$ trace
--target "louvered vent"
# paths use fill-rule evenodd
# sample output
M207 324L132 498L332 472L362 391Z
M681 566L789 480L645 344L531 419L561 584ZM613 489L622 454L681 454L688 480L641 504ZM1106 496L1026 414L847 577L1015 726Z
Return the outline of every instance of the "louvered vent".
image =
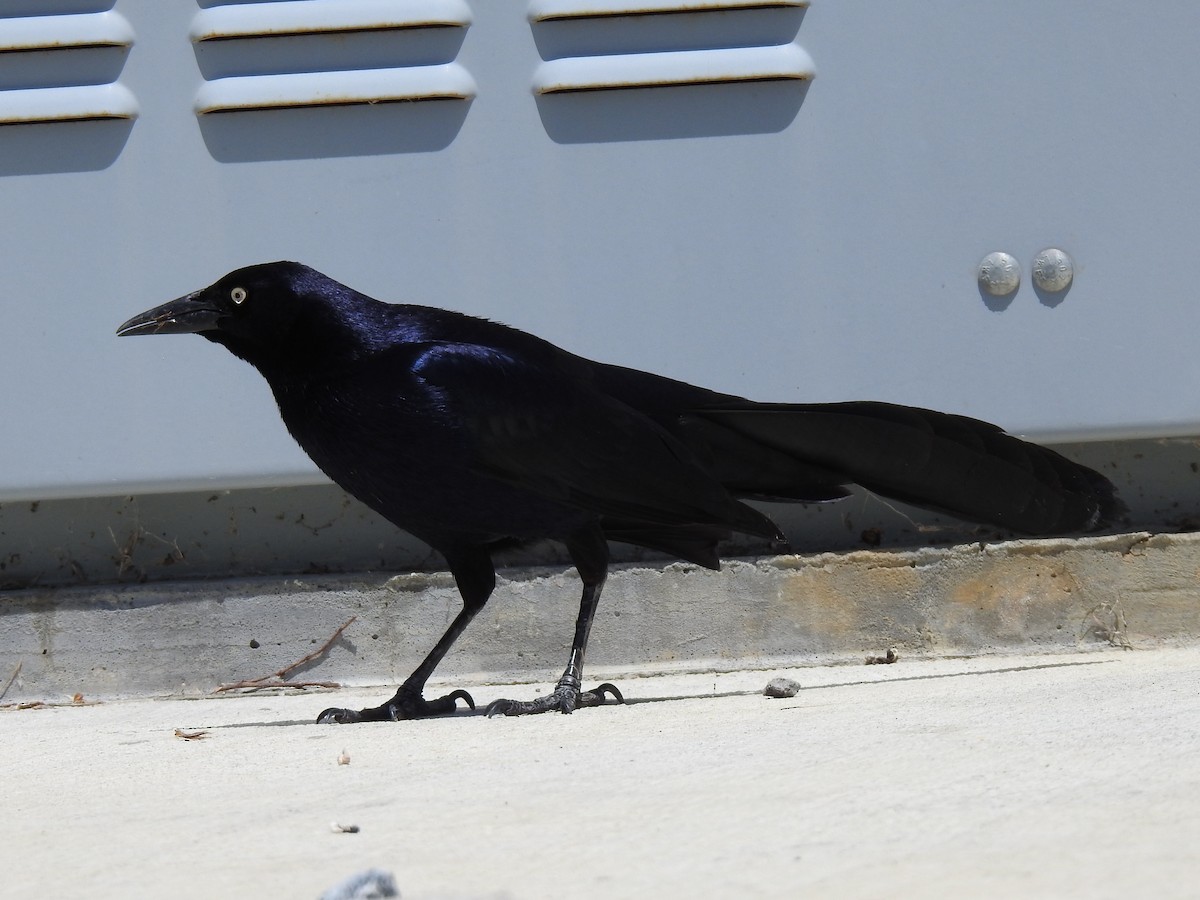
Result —
M813 62L805 50L794 41L807 0L571 0L534 0L528 13L544 60L535 71L533 88L537 94L765 82L802 82L814 77Z
M99 120L132 120L138 115L138 106L132 93L117 81L135 36L129 23L114 10L79 11L81 3L47 1L36 5L39 15L12 15L0 18L0 125L11 125Z
M471 76L455 59L472 16L465 0L270 0L266 2L225 3L200 10L193 21L190 34L205 81L196 96L195 109L198 115L339 106L361 106L409 101L461 101L473 98L476 88Z

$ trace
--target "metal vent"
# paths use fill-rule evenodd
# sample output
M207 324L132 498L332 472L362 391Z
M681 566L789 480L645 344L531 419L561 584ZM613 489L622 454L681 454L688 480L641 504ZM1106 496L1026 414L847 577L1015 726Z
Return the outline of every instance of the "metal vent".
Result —
M0 125L121 119L132 120L138 115L138 105L131 91L116 82L134 38L133 29L122 15L110 10L99 12L0 18Z
M476 94L475 84L469 73L454 60L472 16L465 0L276 0L269 2L218 5L198 12L189 30L205 80L196 97L195 112L202 114L438 100L468 100Z
M331 34L428 27L466 27L471 23L470 9L461 0L302 0L274 0L276 2L226 5L201 11L193 21L190 34L193 41L310 34Z
M542 63L534 74L534 90L540 94L564 92L767 81L807 80L813 77L814 67L808 54L797 45L789 44L784 46L659 52L593 57L566 58Z
M814 64L805 50L793 42L808 0L534 0L528 13L544 60L534 73L533 88L537 94L738 83L805 81L815 76Z

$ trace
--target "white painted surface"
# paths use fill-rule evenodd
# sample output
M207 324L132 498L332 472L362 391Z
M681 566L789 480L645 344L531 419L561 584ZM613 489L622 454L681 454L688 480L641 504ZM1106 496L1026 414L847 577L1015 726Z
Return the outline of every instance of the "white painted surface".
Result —
M446 306L511 322L583 354L771 401L882 399L964 412L1040 437L1186 434L1200 432L1200 400L1184 386L1200 382L1200 306L1195 301L1196 197L1200 192L1191 86L1200 78L1200 7L1158 0L1130 15L1128 4L1012 2L1004 6L943 0L894 6L856 0L675 15L532 21L526 4L474 2L465 25L192 43L194 20L216 15L217 5L120 0L114 8L135 33L132 46L6 54L0 87L112 85L133 95L137 119L0 127L1 246L0 419L4 424L0 493L6 500L321 481L279 423L267 388L252 370L197 337L117 340L112 330L131 314L201 286L240 264L297 258L378 298ZM197 116L197 92L225 78L455 64L478 86L475 99ZM815 61L815 81L534 94L540 64L593 57L794 45ZM1021 288L1006 307L985 303L975 284L977 262L994 249L1012 253L1025 269ZM1038 297L1028 274L1035 253L1053 245L1072 255L1077 275L1066 297ZM58 0L37 10L90 15L97 4ZM269 18L276 4L255 2L253 14Z

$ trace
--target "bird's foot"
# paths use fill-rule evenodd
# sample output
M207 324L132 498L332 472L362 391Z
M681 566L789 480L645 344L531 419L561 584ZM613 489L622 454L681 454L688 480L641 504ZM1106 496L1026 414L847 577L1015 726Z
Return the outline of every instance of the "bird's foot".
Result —
M317 717L317 724L346 724L371 721L394 721L450 715L456 711L458 700L462 699L471 710L476 709L473 699L467 691L459 690L433 700L427 700L418 692L401 688L392 699L378 707L355 710L343 708L328 708Z
M498 715L512 716L534 714L553 711L569 714L578 708L604 705L606 695L611 695L618 704L625 702L623 696L617 687L610 683L604 683L589 691L581 692L577 685L567 684L560 682L552 693L531 701L520 701L501 699L492 702L486 709L486 715L490 717Z

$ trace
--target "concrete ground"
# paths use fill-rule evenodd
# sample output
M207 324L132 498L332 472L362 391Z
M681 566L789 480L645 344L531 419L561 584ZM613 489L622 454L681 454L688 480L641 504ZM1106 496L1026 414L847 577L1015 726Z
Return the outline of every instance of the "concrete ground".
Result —
M902 655L895 665L845 665L624 679L627 705L518 720L462 714L447 719L337 727L310 724L321 707L381 702L389 690L361 688L303 695L124 701L0 710L0 752L5 764L0 840L4 897L314 898L349 875L372 867L390 871L405 898L889 897L1195 897L1200 855L1200 648L1162 648L923 660ZM794 698L771 701L757 692L776 675L789 675L803 686ZM470 686L481 704L498 696L530 697L535 687Z

